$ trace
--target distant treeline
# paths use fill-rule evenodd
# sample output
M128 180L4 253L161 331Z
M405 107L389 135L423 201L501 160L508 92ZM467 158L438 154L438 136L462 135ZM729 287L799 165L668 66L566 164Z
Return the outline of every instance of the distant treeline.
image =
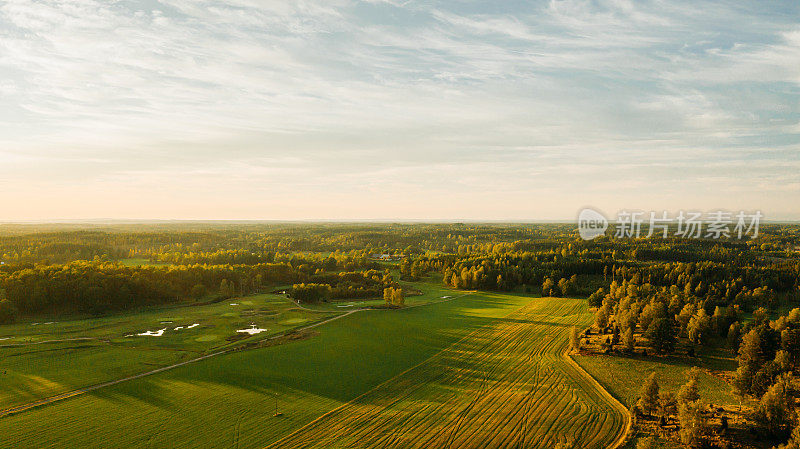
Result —
M324 296L330 299L381 297L386 288L396 288L395 282L384 279L386 269L398 265L402 280L416 280L433 273L451 288L540 292L551 295L593 295L593 302L599 306L608 293L596 293L598 286L609 286L612 282L651 286L656 290L677 288L690 301L711 312L715 306L740 305L744 311L769 304L777 295L797 289L800 264L800 226L765 224L756 240L684 240L672 238L618 239L606 235L591 241L581 241L573 224L196 224L94 226L76 230L76 226L0 226L0 321L16 314L83 312L95 313L197 298L250 293L267 284L312 284L329 286ZM403 254L402 261L388 264L373 259L373 254ZM128 268L120 261L133 258L146 259L155 265Z
M485 254L452 255L446 254L421 256L401 266L403 277L414 278L433 271L441 273L444 285L466 289L511 290L521 287L533 287L537 290L547 282L549 287L573 280L572 293L587 296L595 290L588 289L597 282L585 283L581 280L602 278L603 283L627 280L637 283L669 288L676 287L690 295L702 298L713 305L740 304L746 311L765 304L769 296L755 300L744 293L758 289L773 292L785 292L797 290L800 285L800 260L795 256L778 259L763 255L760 248L739 244L696 242L694 248L682 243L683 249L676 252L668 248L652 249L652 241L602 242L592 247L591 242L570 243L547 250L532 252L495 251ZM649 260L653 254L674 255L679 261ZM704 254L706 259L701 262L682 262L683 259L702 259Z
M46 313L83 313L98 314L152 305L194 300L210 295L221 298L251 293L266 285L303 283L308 282L326 285L330 292L327 296L333 299L350 298L381 297L385 283L392 284L391 276L381 271L326 273L319 267L302 264L295 267L288 263L260 263L252 265L184 265L125 267L115 263L101 262L72 262L64 265L39 265L9 272L0 272L0 288L4 298L0 303L0 322L9 322L16 314L31 315Z
M176 264L210 263L250 264L271 261L280 254L351 252L403 254L414 256L428 252L463 255L561 251L568 243L576 251L587 251L586 258L596 257L601 252L616 251L637 260L694 261L723 261L732 255L751 255L741 249L756 248L773 256L783 256L800 242L800 228L795 225L763 224L757 241L716 240L640 239L634 241L604 237L586 243L579 239L574 224L244 224L159 224L93 226L63 225L0 225L0 261L7 263L62 263L77 260L114 260L136 257Z

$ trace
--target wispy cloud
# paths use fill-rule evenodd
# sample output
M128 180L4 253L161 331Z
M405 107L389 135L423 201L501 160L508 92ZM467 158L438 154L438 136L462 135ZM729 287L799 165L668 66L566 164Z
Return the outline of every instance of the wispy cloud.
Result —
M592 203L631 208L622 202L650 202L655 209L682 196L711 207L736 200L741 208L771 208L776 216L800 218L797 165L800 151L800 7L791 2L750 5L732 1L702 2L556 0L524 3L377 1L136 0L121 2L90 0L7 0L0 9L0 218L131 216L245 218L443 217L490 218L570 218L574 208ZM68 192L78 206L46 192ZM788 196L789 201L775 201L774 191ZM440 210L426 202L450 203ZM736 197L716 192L726 186Z

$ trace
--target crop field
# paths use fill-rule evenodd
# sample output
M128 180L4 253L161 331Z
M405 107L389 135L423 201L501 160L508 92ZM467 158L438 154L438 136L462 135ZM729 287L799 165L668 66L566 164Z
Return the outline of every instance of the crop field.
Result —
M619 440L627 424L627 411L563 356L571 325L585 326L592 319L583 300L545 298L533 300L521 309L494 324L475 331L433 357L314 421L276 443L270 448L343 448L347 447L446 448L550 448L561 442L585 448L609 447Z
M0 419L0 448L61 448L66 447L99 448L139 447L208 448L260 448L270 444L425 360L474 331L496 324L531 300L529 296L488 293L464 293L438 287L425 292L433 304L399 310L371 310L358 312L317 327L305 338L272 346L227 354L143 378L119 384ZM277 401L281 416L273 417ZM441 296L451 296L452 300L443 302ZM76 370L71 381L78 382Z

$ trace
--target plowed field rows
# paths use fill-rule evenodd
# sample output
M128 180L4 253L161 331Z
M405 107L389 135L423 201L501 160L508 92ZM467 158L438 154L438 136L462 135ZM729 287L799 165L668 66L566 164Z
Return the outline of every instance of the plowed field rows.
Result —
M568 442L582 448L602 448L614 446L623 433L627 424L626 411L577 366L564 356L571 325L585 326L591 318L581 300L545 298L534 300L516 312L492 325L477 330L431 358L312 422L274 444L272 448L552 448L559 442Z

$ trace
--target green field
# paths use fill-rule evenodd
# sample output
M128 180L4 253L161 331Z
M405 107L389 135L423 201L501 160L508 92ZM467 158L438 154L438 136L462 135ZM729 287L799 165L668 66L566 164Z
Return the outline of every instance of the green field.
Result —
M607 390L627 406L634 404L638 398L642 386L647 377L654 372L662 389L675 393L687 381L686 371L693 366L699 366L702 370L698 379L701 395L705 401L718 405L739 405L739 398L733 394L731 385L712 373L720 371L731 371L736 369L736 364L724 350L711 349L699 352L695 363L690 363L684 358L672 356L624 357L601 355L579 355L574 357L577 363L600 382Z
M390 380L288 436L271 448L518 448L552 448L561 441L583 448L608 447L620 439L627 423L627 411L564 359L570 325L586 325L592 319L583 300L546 298L534 300L520 310L493 324L475 331L430 359Z
M162 308L133 313L90 319L28 322L0 327L0 410L50 396L151 370L240 344L282 333L300 325L305 325L334 316L332 309L315 311L298 308L293 302L280 295L261 294L207 305ZM253 325L267 331L251 336L236 332ZM166 329L162 336L140 336L136 334Z
M0 327L0 410L85 387L133 375L246 343L266 338L315 323L352 310L383 304L383 300L351 301L319 304L299 307L283 295L260 294L203 305L164 307L97 318L64 319L46 318ZM423 294L409 297L406 304L414 306L445 300L464 293L442 288L432 282L422 282L414 285L425 289ZM253 325L266 331L252 336L237 332ZM136 334L166 329L162 336L140 336Z
M267 444L427 358L471 331L510 313L528 301L528 297L471 295L452 301L401 310L362 311L316 328L319 336L283 345L227 354L149 377L120 384L50 405L0 419L1 447L192 447L230 447L234 439L240 447L258 447ZM278 394L283 417L274 418L274 393ZM80 375L76 370L71 377L76 383ZM84 371L93 370L92 366L82 366Z
M499 373L521 378L504 394L528 404L530 415L546 414L546 426L528 418L525 424L528 433L556 438L586 426L585 438L596 434L599 441L610 441L620 429L620 419L598 392L582 383L576 371L564 362L560 355L566 342L567 324L589 322L583 301L481 293L444 295L437 288L435 296L461 296L452 300L398 310L364 310L316 327L308 338L274 346L226 354L144 378L122 383L0 419L0 447L95 447L223 447L256 448L272 444L334 409L354 406L348 402L370 391L375 394L386 381L421 363L417 376L407 380L425 386L420 392L439 394L448 386L429 377L444 363L464 368L473 363L472 358L452 357L469 349L484 356L475 360L475 370L486 377L479 382L500 382ZM501 350L519 361L504 365L495 372L497 356L485 357L502 349L487 345L482 352L475 344L486 344L515 343ZM451 388L475 389L477 384L464 376L445 377ZM465 393L453 399L457 405L466 398ZM524 390L538 384L538 393ZM276 401L282 416L274 416ZM523 311L508 315L529 303ZM607 418L598 419L598 410ZM519 338L509 339L509 331Z

